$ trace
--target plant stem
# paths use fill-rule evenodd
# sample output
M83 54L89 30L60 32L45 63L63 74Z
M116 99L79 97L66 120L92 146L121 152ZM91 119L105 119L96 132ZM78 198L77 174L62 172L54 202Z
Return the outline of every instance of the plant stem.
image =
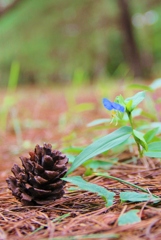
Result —
M133 130L134 128L134 126L131 114L131 112L127 112L128 117L130 122L130 124L132 128Z
M138 150L139 152L140 158L143 157L143 153L141 149L140 145L137 140L137 139L133 133L132 134L137 145ZM131 126L134 131L134 127L133 120L131 114L131 112L127 112L127 113L129 120Z
M101 176L111 179L115 180L122 183L133 187L137 189L143 191L141 192L149 193L149 191L143 188L132 183L122 179L109 175L106 173L95 173L96 176ZM153 194L152 195L152 196L158 198L158 196Z

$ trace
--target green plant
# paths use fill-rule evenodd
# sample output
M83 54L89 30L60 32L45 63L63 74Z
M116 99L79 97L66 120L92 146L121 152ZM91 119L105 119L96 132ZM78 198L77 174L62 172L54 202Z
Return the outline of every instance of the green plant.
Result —
M93 192L97 192L101 196L104 198L108 206L113 203L112 198L115 196L104 195L100 194L101 188L100 190L98 185L97 187L93 186L91 188L91 183L86 182L82 179L77 177L67 177L67 175L71 173L82 164L85 165L86 161L96 156L114 148L122 146L126 147L136 144L138 151L138 157L141 158L151 157L156 158L161 158L161 139L156 136L159 131L160 122L157 122L156 127L152 128L152 124L151 122L147 124L149 129L145 133L144 128L145 129L144 121L140 121L136 124L137 121L134 121L135 115L133 115L133 111L137 111L137 107L146 97L146 91L153 91L161 86L161 81L156 80L154 83L147 87L148 86L141 85L141 88L145 91L137 92L134 96L124 99L122 95L116 97L115 101L113 102L105 98L103 100L103 104L105 108L112 112L112 118L111 123L115 123L117 125L121 122L121 127L105 136L98 139L88 146L81 152L75 158L73 162L64 179L66 181L68 181L78 186L79 188ZM123 193L120 193L120 200L124 199L125 201L130 201L133 199L136 201L136 197L141 201L150 201L155 202L160 200L157 196L149 194L149 191L136 185L130 183L126 181L114 177L104 173L97 173L97 172L93 174L113 179L129 185L145 193L144 194L138 193L137 197L135 193L131 195L129 191L131 200L129 200L129 196L123 196ZM103 123L103 120L95 120L95 124L92 125ZM142 110L138 113L141 114ZM77 179L78 181L74 181Z
M15 103L15 98L14 94L17 86L18 84L18 80L20 67L18 62L17 61L13 61L15 62L12 62L10 73L7 89L6 93L1 106L0 109L0 127L2 130L6 130L6 127L8 114L11 108Z

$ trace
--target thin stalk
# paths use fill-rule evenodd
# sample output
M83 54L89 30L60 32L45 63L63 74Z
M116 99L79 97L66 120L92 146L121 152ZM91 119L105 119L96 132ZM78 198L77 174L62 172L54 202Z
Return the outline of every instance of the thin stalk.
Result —
M132 133L133 136L135 141L136 142L140 157L142 158L143 157L143 153L141 149L140 145L137 140L134 134ZM133 118L132 120L131 112L127 112L127 113L131 127L133 128L131 129L134 129Z
M111 179L118 181L122 183L133 187L142 191L143 192L145 192L149 194L149 191L141 187L129 182L119 178L112 176L109 175L105 173L95 173L96 176L101 176ZM157 198L159 197L153 194L151 195Z

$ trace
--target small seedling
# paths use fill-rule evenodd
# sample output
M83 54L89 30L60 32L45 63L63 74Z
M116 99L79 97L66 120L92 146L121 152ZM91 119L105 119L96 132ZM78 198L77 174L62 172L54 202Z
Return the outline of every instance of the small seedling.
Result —
M105 108L111 112L111 119L110 123L115 123L116 126L121 122L123 126L105 136L98 139L88 146L81 151L75 158L71 166L66 175L66 176L71 173L81 165L85 165L86 161L96 156L114 148L121 145L127 146L130 142L131 145L136 144L138 151L138 158L147 157L145 156L160 158L161 156L161 149L160 151L161 142L160 138L156 137L157 132L158 134L158 126L153 128L149 125L150 130L144 132L139 130L139 126L141 129L141 123L137 124L134 120L134 116L133 112L137 112L137 106L143 101L146 96L146 91L142 91L129 98L124 99L122 95L116 97L113 102L106 98L103 98L103 104ZM144 193L144 199L142 199L143 194L138 193L137 197L141 199L145 201L154 198L155 201L160 201L158 197L154 195L149 194L147 190L138 186L123 180L116 178L114 180L119 181L138 189L143 192L146 192L146 198ZM64 180L72 183L79 186L79 188L93 192L93 186L89 183L79 179L80 182L76 183L74 178L69 177L65 177ZM95 190L99 196L103 188L99 186ZM110 121L95 120L95 123L91 125L93 126L98 123L99 124L103 122L108 122ZM99 176L102 176L113 179L115 177L107 175L106 173L106 177L103 173ZM106 202L111 203L111 199L106 195ZM130 136L134 140L129 141ZM120 200L122 200L122 194L120 194ZM94 175L99 175L96 171ZM133 199L133 194L130 200ZM140 109L140 113L143 111ZM79 184L81 181L82 185ZM143 126L143 131L145 126Z
M103 104L105 108L111 111L112 111L112 123L113 121L117 123L118 121L123 119L124 114L126 113L128 117L129 123L132 129L132 135L137 145L139 154L141 158L143 155L143 150L148 150L148 146L146 141L144 138L143 133L142 133L138 131L134 128L134 124L132 116L132 113L140 102L145 98L145 93L144 91L138 93L132 97L125 100L121 95L117 97L116 98L116 102L112 102L109 100L105 98L103 100Z

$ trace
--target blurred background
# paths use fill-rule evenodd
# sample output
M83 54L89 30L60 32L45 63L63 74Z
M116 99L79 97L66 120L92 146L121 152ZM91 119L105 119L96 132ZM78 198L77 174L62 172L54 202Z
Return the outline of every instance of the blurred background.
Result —
M160 127L161 116L160 118L161 100L160 96L161 78L161 0L148 0L144 1L138 0L0 0L0 144L1 148L0 155L0 176L3 175L2 169L10 169L9 165L19 161L18 157L21 153L31 151L36 144L51 143L56 150L60 148L63 152L76 155L87 145L99 137L104 136L116 128L115 124L110 124L112 118L111 113L103 107L102 98L106 97L114 101L115 97L121 94L126 98L132 96L139 90L147 90L146 99L143 104L143 111L139 109L135 114L139 124L145 125L150 129L152 125L146 125L155 122L153 127ZM123 121L122 125L129 124ZM150 84L153 82L153 90Z
M161 71L161 2L158 0L148 0L144 1L136 0L65 0L0 0L0 85L7 85L11 68L13 76L19 70L19 84L39 84L60 83L67 84L75 82L80 83L87 82L91 83L105 79L115 80L121 78L133 78L149 80L160 77Z

